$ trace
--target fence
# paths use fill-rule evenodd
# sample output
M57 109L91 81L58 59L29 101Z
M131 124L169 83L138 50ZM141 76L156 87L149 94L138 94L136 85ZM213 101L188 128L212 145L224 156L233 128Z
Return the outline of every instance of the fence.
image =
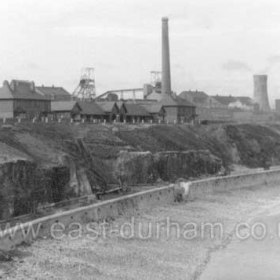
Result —
M56 120L50 118L44 117L43 117L39 119L35 119L13 118L0 118L0 125L12 125L19 124L24 123L22 124L28 123L26 124L37 123L46 123L53 124L51 123L57 124L61 123L62 124L67 124L71 125L76 124L101 124L105 125L110 124L110 125L115 124L131 124L138 125L145 124L164 125L164 124L168 125L180 124L193 125L196 123L194 122L175 121L171 122L163 120L133 120L130 122L122 121L115 121L109 122L104 119L104 120L100 119L84 120L78 120L78 121L73 119L67 118Z

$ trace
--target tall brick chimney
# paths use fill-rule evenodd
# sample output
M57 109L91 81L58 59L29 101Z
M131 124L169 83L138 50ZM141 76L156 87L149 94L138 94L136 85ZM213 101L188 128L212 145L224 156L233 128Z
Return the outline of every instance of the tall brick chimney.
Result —
M170 95L171 93L171 81L170 66L170 62L169 43L169 37L168 22L168 18L163 16L162 21L162 94L165 95Z

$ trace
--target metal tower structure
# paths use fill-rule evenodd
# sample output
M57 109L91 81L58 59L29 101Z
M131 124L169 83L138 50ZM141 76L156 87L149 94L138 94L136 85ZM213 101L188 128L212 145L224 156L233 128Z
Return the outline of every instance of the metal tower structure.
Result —
M151 84L155 89L156 92L159 93L161 92L162 80L162 72L158 71L151 71Z
M151 83L154 87L156 84L156 83L161 82L161 71L153 71L149 72L151 73Z
M94 72L94 68L88 67L86 67L82 69L82 71L79 84L73 93L74 97L75 97L82 100L91 100L95 98L96 97L95 84Z

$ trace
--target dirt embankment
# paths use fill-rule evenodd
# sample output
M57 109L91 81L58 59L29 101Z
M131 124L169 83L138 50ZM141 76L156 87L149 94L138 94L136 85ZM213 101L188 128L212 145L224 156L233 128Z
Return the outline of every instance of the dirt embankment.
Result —
M80 196L108 188L113 184L129 184L152 183L160 180L173 181L181 177L188 179L220 173L230 168L233 164L244 165L248 167L261 167L268 161L275 165L280 163L280 125L221 125L194 127L183 126L124 126L45 124L19 124L15 126L0 128L0 199L3 206L0 210L0 219L13 215L28 213L39 204L49 203L76 196Z

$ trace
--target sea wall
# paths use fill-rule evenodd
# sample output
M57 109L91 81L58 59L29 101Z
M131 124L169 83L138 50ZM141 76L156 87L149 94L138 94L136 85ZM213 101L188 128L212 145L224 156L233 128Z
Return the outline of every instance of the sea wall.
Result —
M177 200L179 185L173 184L168 186L145 191L98 203L59 213L32 221L6 230L1 232L0 245L0 250L10 250L23 242L30 242L35 239L42 237L47 238L51 237L51 230L53 226L57 224L62 225L65 229L70 224L74 222L86 223L91 222L96 222L113 218L123 214L130 215L142 209L147 209L158 205L172 203ZM208 193L224 192L246 188L266 187L277 186L280 184L280 169L275 170L262 171L254 173L230 176L218 177L208 179L189 182L184 182L185 188L181 188L185 193L182 195L186 198L186 202L196 199L202 199Z

